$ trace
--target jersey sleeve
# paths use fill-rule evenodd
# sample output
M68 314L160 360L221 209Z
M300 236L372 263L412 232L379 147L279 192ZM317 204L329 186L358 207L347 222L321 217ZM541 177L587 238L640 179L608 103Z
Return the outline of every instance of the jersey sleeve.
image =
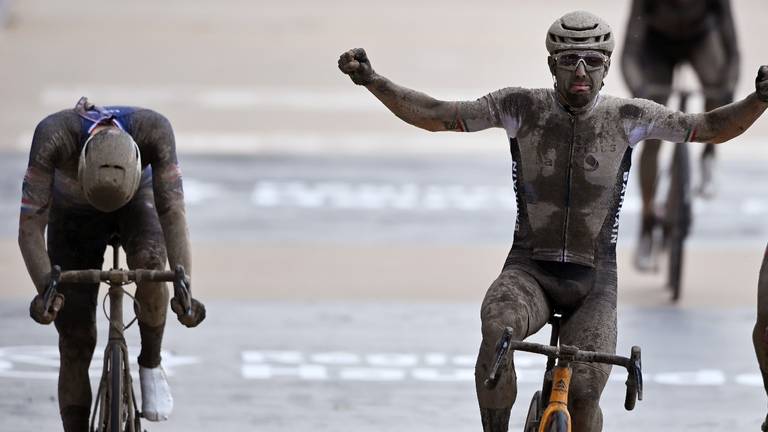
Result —
M27 168L22 185L22 192L20 212L21 217L45 216L51 204L55 168L59 162L61 150L67 143L61 142L69 137L54 114L40 122L36 128L33 136Z
M625 116L625 126L629 143L633 147L638 143L647 139L657 139L672 142L687 142L695 140L695 131L693 115L669 109L665 106L646 99L632 99L620 109L631 114Z
M520 94L525 89L517 88L505 88L488 94L474 101L468 102L461 102L459 108L459 115L464 127L466 131L470 132L482 130L495 127L508 129L512 128L516 132L519 122L519 112L518 103Z

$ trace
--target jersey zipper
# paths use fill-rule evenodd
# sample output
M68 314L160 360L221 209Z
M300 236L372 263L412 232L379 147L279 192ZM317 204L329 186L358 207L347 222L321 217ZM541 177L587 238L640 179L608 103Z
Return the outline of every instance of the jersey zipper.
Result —
M565 204L565 216L563 228L563 237L561 262L565 262L566 258L567 244L567 236L569 221L572 179L572 167L575 144L575 124L576 120L573 115L569 114L572 130L569 152L567 176Z

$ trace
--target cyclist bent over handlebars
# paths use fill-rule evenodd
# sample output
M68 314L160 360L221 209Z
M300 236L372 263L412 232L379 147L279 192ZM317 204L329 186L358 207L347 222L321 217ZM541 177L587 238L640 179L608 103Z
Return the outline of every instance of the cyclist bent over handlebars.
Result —
M492 364L495 346L507 325L516 331L515 338L522 339L538 331L547 322L554 308L563 312L561 343L591 351L616 352L616 270L615 247L618 229L618 215L629 174L630 154L636 143L648 138L676 141L692 140L717 143L729 140L746 130L768 107L768 65L760 69L757 82L758 92L740 101L706 114L682 114L648 100L617 98L600 93L614 46L614 35L605 21L587 12L572 12L555 21L546 34L549 68L555 80L555 89L504 88L472 101L446 102L398 85L374 71L364 49L353 49L342 54L337 65L359 85L363 85L400 119L425 130L468 132L496 127L506 129L513 162L513 180L517 196L518 212L513 245L499 277L489 288L481 308L483 338L476 365L476 387L484 431L507 431L510 411L517 394L513 365L492 391L482 385ZM599 399L608 377L609 367L574 364L569 404L575 432L599 431L603 427Z
M131 107L97 107L82 97L75 108L54 113L39 123L33 136L28 166L23 184L19 232L19 245L27 267L38 293L30 305L30 316L43 325L53 321L59 334L60 368L58 391L60 411L65 431L87 432L92 397L88 372L96 341L95 311L99 284L91 286L60 284L59 293L46 311L42 295L49 282L52 265L60 265L63 271L102 268L104 253L109 240L115 234L119 235L129 267L162 270L169 260L172 269L181 264L190 275L190 253L181 177L176 155L173 131L167 119L154 111ZM173 403L160 357L169 294L164 283L137 283L138 318L141 340L141 351L138 358L142 396L142 413L148 420L157 421L168 419ZM186 315L176 301L171 304L183 325L194 326L205 318L205 310L202 304L193 300L192 315Z

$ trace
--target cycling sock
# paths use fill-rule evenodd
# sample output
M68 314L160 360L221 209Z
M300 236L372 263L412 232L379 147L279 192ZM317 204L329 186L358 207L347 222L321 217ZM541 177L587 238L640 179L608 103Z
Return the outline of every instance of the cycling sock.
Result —
M161 347L164 330L164 324L157 326L150 326L139 322L139 326L141 339L141 351L138 360L138 365L148 368L155 368L161 364Z
M497 409L483 408L481 407L480 409L483 428L484 432L508 432L509 420L511 408L503 409Z
M90 408L81 406L70 405L62 408L60 413L61 415L63 426L65 432L87 432L89 428L89 418Z

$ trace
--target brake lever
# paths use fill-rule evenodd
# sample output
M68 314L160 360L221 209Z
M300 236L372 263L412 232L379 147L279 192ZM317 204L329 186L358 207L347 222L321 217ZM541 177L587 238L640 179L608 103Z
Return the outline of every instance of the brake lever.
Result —
M175 269L174 297L182 306L186 315L191 317L192 313L192 307L191 296L189 288L187 285L185 271L183 265L177 265Z
M61 267L57 265L52 267L50 274L50 280L48 286L43 294L44 311L48 311L51 308L53 300L58 292L57 288L60 282L61 274Z
M501 368L504 358L509 350L511 337L512 337L512 330L510 327L506 327L496 347L496 352L495 361L488 378L484 382L484 386L488 389L493 389L497 384L501 375Z

